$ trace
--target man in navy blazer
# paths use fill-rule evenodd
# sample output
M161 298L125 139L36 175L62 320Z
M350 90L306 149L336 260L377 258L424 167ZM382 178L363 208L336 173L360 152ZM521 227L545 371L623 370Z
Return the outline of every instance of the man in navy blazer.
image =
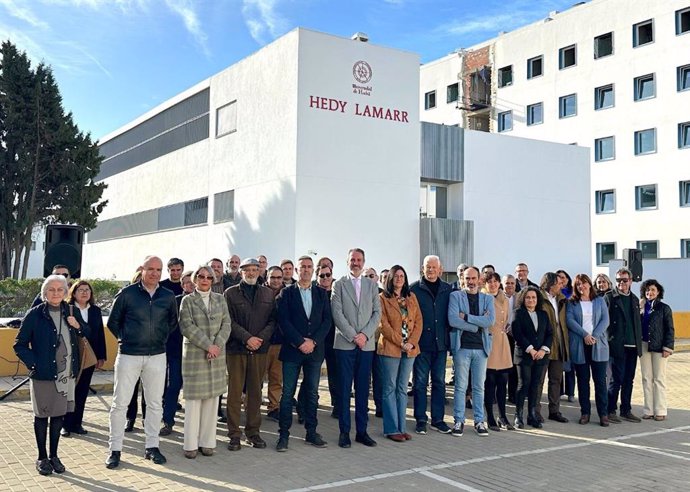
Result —
M280 404L279 435L276 450L282 453L288 449L289 430L292 423L292 404L295 393L300 369L304 374L300 395L304 395L303 415L305 420L306 442L320 448L326 447L327 444L316 431L317 420L318 387L321 368L325 355L325 338L332 325L332 320L330 300L326 291L312 284L314 265L310 256L301 256L297 262L299 280L283 289L277 299L279 325L284 338L279 357L282 362L283 386Z
M465 396L469 377L471 372L474 427L478 435L483 436L489 435L484 419L484 386L488 356L491 351L492 341L489 329L495 322L494 300L492 296L479 292L479 270L475 267L468 267L463 273L464 286L463 290L452 292L449 299L448 318L451 327L450 342L455 374L454 401L454 426L451 432L452 436L462 436L465 422Z

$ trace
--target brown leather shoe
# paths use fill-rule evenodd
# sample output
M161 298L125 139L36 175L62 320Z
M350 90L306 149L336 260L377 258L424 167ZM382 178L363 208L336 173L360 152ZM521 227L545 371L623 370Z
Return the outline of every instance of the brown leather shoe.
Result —
M600 426L604 427L608 427L609 425L609 420L607 416L604 416L600 417Z
M185 458L191 459L195 459L197 456L197 450L185 450L184 453Z
M406 440L403 434L390 434L386 436L389 439L396 442L403 442Z
M642 419L647 420L652 420L656 417L654 415L650 415L644 414L642 417Z
M584 414L580 416L579 423L581 425L585 425L589 423L590 421L590 415ZM603 417L607 419L607 423L608 422L608 418L605 417Z
M214 453L214 448L212 448L200 447L199 450L203 456L212 456Z
M657 421L664 421L666 420L666 416L660 415L656 415L658 416L654 416L654 420Z

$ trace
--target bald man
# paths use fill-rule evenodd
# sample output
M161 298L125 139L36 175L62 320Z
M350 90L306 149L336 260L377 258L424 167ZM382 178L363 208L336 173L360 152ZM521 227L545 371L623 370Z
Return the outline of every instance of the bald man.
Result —
M164 464L166 459L159 450L159 428L162 416L162 399L165 381L166 363L166 344L169 334L177 328L177 305L174 294L170 290L159 287L163 264L160 258L149 255L141 265L141 280L122 289L116 296L107 325L118 341L118 354L115 362L113 398L109 418L110 422L109 455L105 466L110 469L119 467L126 421L126 411L136 383L140 377L147 400L147 412L145 420L145 457L157 464Z

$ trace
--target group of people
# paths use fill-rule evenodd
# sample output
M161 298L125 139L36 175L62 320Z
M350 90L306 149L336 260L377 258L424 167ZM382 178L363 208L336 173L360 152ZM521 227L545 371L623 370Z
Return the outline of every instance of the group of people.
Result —
M119 346L115 362L107 468L119 467L125 431L133 428L133 417L127 413L139 383L146 398L145 457L160 465L167 462L159 447L160 436L173 432L180 390L184 386L184 456L190 459L215 452L217 415L227 420L229 451L242 449L241 410L245 409L244 444L257 448L267 447L260 434L263 384L268 379L268 417L279 422L278 452L288 451L294 405L306 431L305 442L321 449L328 444L316 430L321 368L326 361L333 416L339 420L338 447L351 448L351 399L354 394L355 442L371 447L378 445L368 432L370 383L385 438L401 443L413 439L405 424L409 393L413 398L414 431L422 436L430 429L455 436L463 436L467 409L472 407L475 432L481 437L495 431L542 427L544 421L539 400L548 374L548 420L569 422L560 410L561 385L568 370L577 376L580 424L589 424L591 414L590 385L593 381L599 425L641 420L632 413L631 398L637 360L641 361L644 400L643 419L665 420L667 413L664 382L667 359L673 353L674 335L671 308L663 302L664 288L653 278L641 284L641 300L631 292L632 273L624 267L616 273L615 284L602 273L593 281L584 273L571 278L564 270L544 273L538 285L528 279L528 266L519 262L513 275L500 276L493 267L458 266L456 283L445 283L440 258L431 255L424 258L420 278L411 282L403 266L395 265L379 275L365 263L365 251L356 247L347 252L347 274L335 281L333 261L302 256L269 268L266 257L241 259L234 254L228 261L226 273L219 258L185 273L183 260L172 258L167 264L169 278L162 281L163 261L149 255L138 270L134 282L118 292L107 323ZM69 272L59 264L41 286L41 302L26 314L15 341L15 352L30 371L35 434L38 450L37 471L44 475L66 471L57 453L60 435L87 434L81 423L91 375L106 359L103 325L90 283L80 280L68 286ZM449 352L453 369L453 426L445 423L445 374ZM97 365L82 369L79 338L86 337L96 356ZM509 421L505 401L515 402L515 418ZM227 392L226 415L221 412L220 398ZM45 452L49 427L50 450Z

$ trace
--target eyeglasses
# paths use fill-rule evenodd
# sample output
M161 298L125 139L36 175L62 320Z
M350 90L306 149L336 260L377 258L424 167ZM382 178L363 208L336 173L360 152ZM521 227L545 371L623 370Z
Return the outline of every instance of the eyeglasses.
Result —
M369 278L372 279L376 278L376 275L374 274L369 274L365 276Z
M329 278L333 275L330 273L322 273L324 274L319 274L318 277L322 279L327 278Z
M91 289L87 288L78 288L76 291L76 292L81 294L90 293L91 291Z
M627 283L631 280L627 278L616 278L616 282L619 283Z
M197 275L197 277L196 278L200 280L213 280L213 277L211 276L201 275Z
M66 278L69 278L70 274L67 272L65 273L57 273L57 275L61 275Z
M282 281L283 277L281 276L270 276L269 279L272 280L278 280Z

